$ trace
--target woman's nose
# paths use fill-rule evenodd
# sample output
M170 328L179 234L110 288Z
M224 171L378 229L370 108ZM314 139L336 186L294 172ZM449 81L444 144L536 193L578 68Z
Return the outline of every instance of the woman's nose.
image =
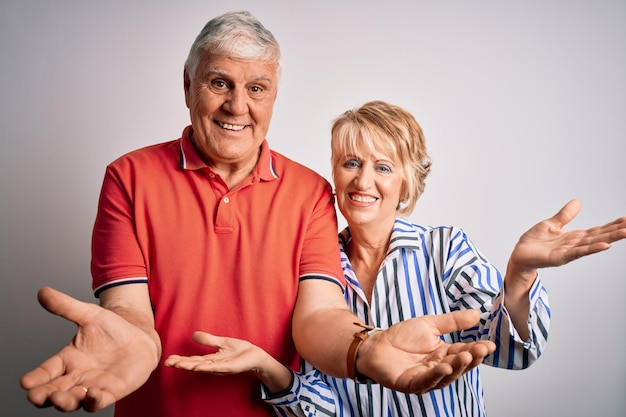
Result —
M373 176L370 170L363 167L358 172L354 180L355 185L358 189L365 190L371 186L373 180Z

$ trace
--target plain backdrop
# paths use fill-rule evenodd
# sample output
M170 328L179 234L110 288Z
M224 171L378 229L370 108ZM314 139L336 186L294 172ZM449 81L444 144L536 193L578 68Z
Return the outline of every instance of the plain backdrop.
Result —
M36 289L47 284L85 301L94 302L89 271L91 229L105 165L123 153L146 145L176 139L189 121L182 88L183 63L193 40L207 20L230 9L248 9L275 33L284 54L284 73L268 138L273 148L329 177L329 124L342 111L377 98L407 107L423 125L434 164L425 192L411 218L415 222L432 225L452 224L464 228L483 253L502 270L519 235L539 220L547 218L573 197L582 200L583 211L567 228L585 228L605 223L626 214L626 8L625 0L485 1L273 1L269 0L195 1L2 0L0 7L0 223L0 361L0 414L7 416L59 416L53 409L39 410L28 404L18 382L20 376L63 346L74 333L75 326L44 311L36 301ZM548 349L538 363L524 372L483 368L487 408L490 416L623 416L626 408L625 272L626 242L618 242L611 250L541 274L550 295L553 318ZM112 408L96 415L112 416Z

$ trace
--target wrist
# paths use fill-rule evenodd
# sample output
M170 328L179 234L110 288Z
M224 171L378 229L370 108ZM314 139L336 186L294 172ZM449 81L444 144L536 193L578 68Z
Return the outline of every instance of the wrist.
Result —
M534 281L538 273L538 269L533 266L528 266L515 262L510 258L507 267L507 274L516 277L517 279Z
M352 342L348 350L347 359L347 369L348 377L357 383L368 383L366 384L376 383L372 379L358 372L357 365L359 350L366 339L372 334L382 329L379 328L355 322L354 324L362 328L362 330L356 333L354 333Z
M273 357L263 350L259 348L260 351L264 354L263 358L260 362L259 366L253 369L257 377L272 395L289 391L293 383L293 372Z
M538 276L538 271L536 268L528 267L522 267L511 262L509 262L504 282L505 289L512 295L520 296L527 292L532 286Z

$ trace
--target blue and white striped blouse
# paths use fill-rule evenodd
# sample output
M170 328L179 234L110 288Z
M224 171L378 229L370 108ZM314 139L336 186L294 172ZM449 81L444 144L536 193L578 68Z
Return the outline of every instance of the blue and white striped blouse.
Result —
M477 309L481 311L481 321L476 327L442 336L446 342L490 340L496 344L496 351L484 360L484 364L507 369L523 369L535 362L545 347L547 341L550 313L546 291L538 277L530 291L529 340L523 342L514 328L503 302L503 280L499 271L486 260L461 229L450 227L426 227L414 225L403 219L396 219L387 256L378 274L369 305L344 250L351 238L348 227L340 234L343 270L347 282L345 296L350 309L365 323L385 329L402 320L429 314L440 314L462 309ZM472 370L447 387L421 395L399 393L379 385L356 384L352 380L328 377L305 363L302 374L295 374L293 386L290 392L270 398L264 392L264 398L280 416L485 416L482 384L478 367Z

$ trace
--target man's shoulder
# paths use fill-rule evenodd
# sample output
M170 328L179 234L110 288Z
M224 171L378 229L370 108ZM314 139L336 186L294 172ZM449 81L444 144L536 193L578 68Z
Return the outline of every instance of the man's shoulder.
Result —
M142 164L159 163L163 161L163 159L178 158L180 146L179 145L180 139L148 145L128 152L120 156L110 163L111 166L119 166L128 164L133 165Z
M272 160L279 176L286 174L289 176L298 176L303 180L307 179L313 181L318 181L322 183L328 182L325 178L314 170L274 150L271 150Z

